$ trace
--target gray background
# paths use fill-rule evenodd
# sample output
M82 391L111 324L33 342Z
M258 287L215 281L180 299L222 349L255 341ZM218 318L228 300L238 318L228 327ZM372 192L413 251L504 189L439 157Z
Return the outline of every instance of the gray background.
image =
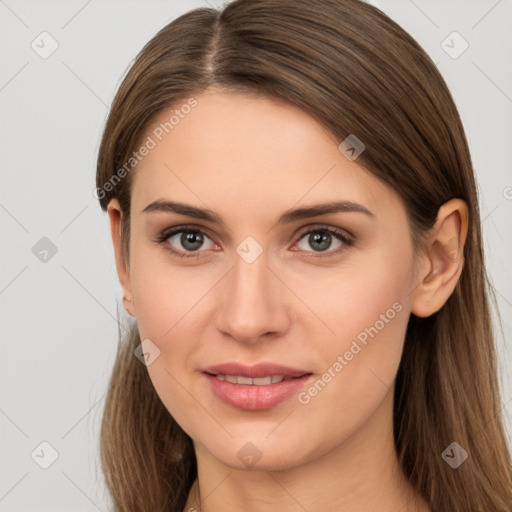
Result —
M0 511L107 511L108 500L98 462L98 434L107 381L114 361L117 339L116 312L121 296L116 277L107 220L93 196L95 164L101 131L115 91L137 51L166 23L191 8L208 5L207 1L46 1L0 0L1 48L0 106L2 115L0 213L3 245L0 252L1 350L0 426L1 430ZM497 290L504 331L498 338L503 401L509 440L512 436L512 358L505 340L510 340L512 321L512 289L510 224L512 209L512 58L512 0L438 0L383 0L374 2L414 36L432 57L451 89L464 122L479 183L488 265ZM43 59L39 53L51 50L52 39L59 43L55 53ZM455 59L465 43L451 32L457 31L470 47ZM52 36L39 36L44 30ZM53 449L59 456L52 460Z

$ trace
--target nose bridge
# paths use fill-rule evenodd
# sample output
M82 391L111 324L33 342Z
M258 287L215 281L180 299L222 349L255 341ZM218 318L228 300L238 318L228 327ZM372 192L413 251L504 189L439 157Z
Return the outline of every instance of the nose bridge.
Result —
M255 246L240 244L234 258L232 271L226 276L227 282L227 287L218 317L218 328L238 340L251 341L266 333L274 333L280 331L286 327L286 321L285 306L282 302L282 292L279 288L281 284L268 267L269 263L269 254L263 250L254 258L254 247ZM251 257L246 256L251 253Z
M268 280L269 282L268 258L266 253L263 253L252 261L245 260L244 258L239 256L235 258L234 267L232 274L232 290L233 298L237 297L241 298L245 297L246 300L240 302L245 303L254 301L268 304Z

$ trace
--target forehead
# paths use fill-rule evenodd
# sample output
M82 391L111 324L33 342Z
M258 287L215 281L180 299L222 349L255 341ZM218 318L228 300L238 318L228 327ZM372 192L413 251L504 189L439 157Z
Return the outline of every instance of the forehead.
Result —
M160 114L147 130L144 139L150 136L152 148L135 168L132 184L132 205L139 211L155 199L174 199L219 211L241 208L254 214L273 211L276 215L285 209L299 203L304 205L320 201L343 199L361 203L370 209L383 209L397 202L397 194L357 164L357 160L351 161L338 149L339 141L311 116L293 105L267 98L230 93L208 91L194 97L194 102L185 100Z

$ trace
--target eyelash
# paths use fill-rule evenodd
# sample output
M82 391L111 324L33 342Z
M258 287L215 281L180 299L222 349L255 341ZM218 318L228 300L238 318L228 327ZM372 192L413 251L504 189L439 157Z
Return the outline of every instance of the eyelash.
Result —
M186 226L188 225L168 229L162 232L154 241L163 245L165 250L169 252L173 255L180 258L198 258L202 257L200 250L188 253L176 250L167 243L169 238L176 234L185 232L203 235L211 239L205 231L195 226ZM343 231L329 227L314 227L306 230L300 233L298 240L301 240L303 237L312 233L327 233L334 236L344 244L333 252L317 253L308 257L329 257L339 254L354 244L354 240Z

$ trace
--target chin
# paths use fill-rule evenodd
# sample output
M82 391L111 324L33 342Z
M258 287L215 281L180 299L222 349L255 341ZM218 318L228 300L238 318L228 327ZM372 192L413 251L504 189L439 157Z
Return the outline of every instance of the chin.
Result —
M254 471L281 471L290 469L305 463L309 459L308 454L304 449L304 443L284 444L285 440L277 437L271 442L267 439L263 439L252 441L245 435L243 439L240 438L229 441L229 445L217 445L210 452L219 462L235 470ZM317 458L311 455L311 459Z

